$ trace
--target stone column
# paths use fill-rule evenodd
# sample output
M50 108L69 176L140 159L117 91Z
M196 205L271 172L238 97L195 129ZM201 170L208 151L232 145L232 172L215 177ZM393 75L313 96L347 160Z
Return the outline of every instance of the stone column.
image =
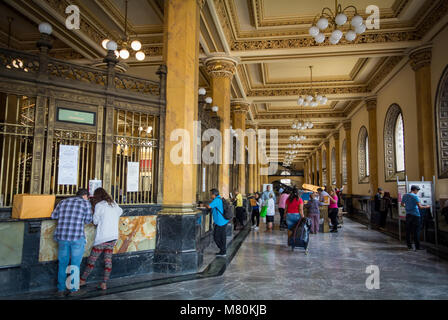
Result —
M326 185L328 189L330 188L331 184L331 154L329 146L329 141L327 140L324 144L326 152Z
M411 66L415 73L417 112L417 125L419 157L419 176L424 176L425 180L432 181L432 178L435 173L434 159L435 151L433 146L434 136L434 127L432 102L431 95L431 70L432 46L427 44L411 51L410 55Z
M319 152L320 152L319 157L319 186L323 187L323 146L321 146Z
M340 148L339 131L333 134L334 141L335 147L335 153L336 173L336 186L337 188L341 188L342 186L341 168L340 153Z
M314 175L313 184L315 185L319 185L318 176L317 178L318 167L318 163L317 159L318 157L318 153L316 150L313 155L314 165Z
M246 166L245 164L247 160L245 156L246 151L245 146L246 146L245 142L246 120L246 115L249 109L250 103L243 101L235 100L231 104L233 116L233 128L237 131L238 137L239 142L240 140L239 149L240 159L236 159L239 167L238 184L237 188L242 195L246 194ZM250 186L250 182L248 181L249 184ZM238 142L237 147L238 149ZM239 136L242 135L242 137ZM249 173L250 176L250 170Z
M167 66L165 132L163 183L163 206L157 217L157 233L156 246L154 254L154 271L159 272L172 272L197 271L202 263L202 253L198 247L196 232L197 213L195 201L196 194L196 165L193 164L194 122L197 118L198 108L197 94L198 90L199 28L200 9L197 0L166 0L165 5L164 37L166 46L163 57ZM184 158L179 161L171 158L171 152L174 146L179 145L182 140L184 148L181 154ZM178 141L170 141L171 133L177 129L184 130Z
M352 122L348 121L343 123L343 125L345 133L346 145L346 165L347 179L346 190L344 193L348 194L352 194L352 162L351 141L351 123Z
M230 131L230 110L231 80L236 70L237 60L231 57L223 55L214 55L205 60L206 69L211 79L213 105L219 106L218 114L220 118L220 129L222 138L221 157L222 162L219 167L219 189L220 193L223 197L228 198L230 193L229 187L230 183L229 176L230 165L232 157L230 153L231 142Z
M369 122L368 143L369 141L369 173L370 189L371 197L375 195L378 188L378 155L377 132L377 118L376 114L377 100L376 96L366 98L366 107L368 112Z

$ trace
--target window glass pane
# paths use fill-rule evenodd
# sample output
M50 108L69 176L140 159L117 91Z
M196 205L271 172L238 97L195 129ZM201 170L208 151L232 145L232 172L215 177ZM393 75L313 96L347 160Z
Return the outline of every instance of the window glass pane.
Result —
M366 170L366 176L368 176L370 175L369 168L369 151L368 136L366 136L365 145L365 154L366 160L365 158Z
M404 138L403 121L402 114L399 114L396 121L395 128L395 144L396 166L396 172L400 172L405 170L404 146Z

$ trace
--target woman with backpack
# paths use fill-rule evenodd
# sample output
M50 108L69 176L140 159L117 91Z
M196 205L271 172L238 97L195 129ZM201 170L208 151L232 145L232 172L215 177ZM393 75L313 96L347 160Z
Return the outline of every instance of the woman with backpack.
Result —
M83 274L80 278L80 286L85 285L88 277L94 268L96 261L104 251L104 274L103 281L100 285L101 290L107 290L107 285L106 284L109 279L112 268L112 259L113 249L118 238L119 229L118 228L119 219L123 211L103 188L96 188L92 201L92 207L94 207L93 223L97 226L95 240Z

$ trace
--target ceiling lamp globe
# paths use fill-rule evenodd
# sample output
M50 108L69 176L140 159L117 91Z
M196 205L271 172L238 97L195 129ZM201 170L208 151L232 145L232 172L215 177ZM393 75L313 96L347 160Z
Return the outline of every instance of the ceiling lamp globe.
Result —
M303 97L299 97L298 101L298 105L301 106L302 106L304 101Z
M117 43L115 41L111 41L108 40L107 44L106 42L106 49L112 51L116 51L118 46L117 47Z
M314 26L312 26L309 30L309 34L314 37L316 37L319 33L320 32L318 27Z
M126 49L121 49L119 53L121 58L124 59L128 59L130 54L128 53L130 52Z
M306 98L307 102L311 102L313 99L314 98L310 95L309 94Z
M325 96L324 96L321 101L321 104L326 104L328 102L328 98Z
M297 127L296 123L295 125L294 123L292 126L292 129L296 129Z
M317 27L321 30L325 30L328 26L329 23L327 19L325 18L320 18L317 23Z
M347 16L345 14L342 13L338 14L335 18L335 20L336 24L340 26L340 25L344 25L347 21Z
M105 49L107 49L107 44L109 41L109 39L104 39L102 42L102 47Z
M141 49L142 45L140 41L136 40L134 40L133 42L132 40L131 47L134 51L139 51Z
M336 29L336 30L333 31L330 39L332 38L337 40L339 41L343 36L343 34L341 30Z
M136 54L136 59L140 61L143 61L145 58L145 53L142 51L138 51Z
M204 88L199 88L198 92L199 96L200 94L201 96L206 94L206 89Z
M115 50L114 53L117 59L120 57L119 51L117 50Z
M43 22L39 24L38 28L39 32L45 34L50 35L52 32L52 26L47 22Z
M212 109L213 112L218 112L219 108L218 106L213 106Z
M356 27L361 25L362 23L363 25L363 18L361 16L357 15L358 16L354 16L351 21L351 25L356 28Z
M313 128L314 124L313 126L313 123L311 123L309 128L311 128L309 129Z
M356 27L355 30L355 31L357 34L361 34L365 32L366 30L366 26L365 24L361 24L361 25Z
M356 36L356 32L352 30L349 30L345 35L345 37L347 41L351 41L355 40Z
M322 100L323 96L322 98L322 95L317 95L316 97L316 101L318 101L318 102Z
M320 33L316 36L315 37L316 44L317 43L319 44L324 42L325 40L325 35L323 33Z
M318 102L314 101L311 103L312 108L313 107L314 107L318 106Z
M309 106L309 102L307 101L305 101L304 104L305 107Z
M207 104L211 104L213 101L214 100L210 97L206 97L205 100L205 101Z
M339 39L336 39L332 37L330 37L330 43L334 45L338 43L339 41Z

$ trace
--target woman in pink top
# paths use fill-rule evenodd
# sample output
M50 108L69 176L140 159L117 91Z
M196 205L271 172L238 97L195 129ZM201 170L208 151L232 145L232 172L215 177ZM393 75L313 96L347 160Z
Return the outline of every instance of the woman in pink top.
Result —
M333 229L329 232L338 232L338 198L334 189L332 187L329 195L330 205L329 203L328 215L331 220L332 228Z
M279 207L280 221L280 228L284 228L287 227L284 219L286 203L287 198L288 200L289 194L285 189L279 198L278 209Z

